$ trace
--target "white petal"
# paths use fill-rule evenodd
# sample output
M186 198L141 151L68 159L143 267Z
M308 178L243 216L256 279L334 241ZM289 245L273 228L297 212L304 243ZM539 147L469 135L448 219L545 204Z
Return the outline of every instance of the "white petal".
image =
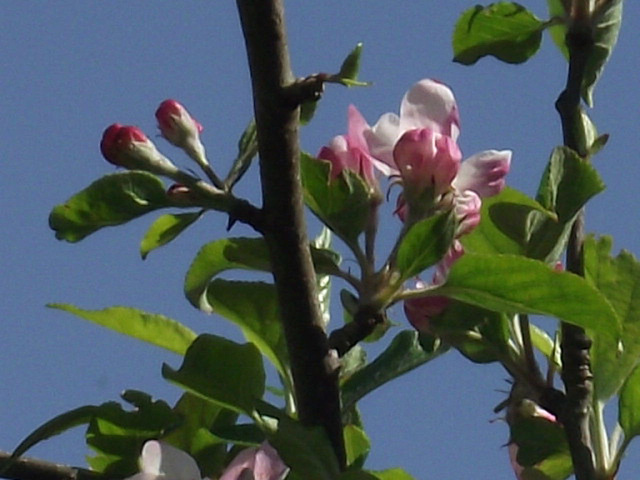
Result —
M400 129L400 120L398 116L392 113L387 113L382 115L376 124L369 130L364 131L364 135L368 145L369 150L372 156L388 165L392 168L396 168L393 161L393 149L396 142L403 132Z
M458 191L473 190L481 197L489 197L495 195L501 191L505 183L505 177L509 170L512 153L510 150L497 151L495 150L489 150L473 155L463 162L457 176L452 184Z
M405 95L402 101L400 111L400 124L402 131L417 128L429 128L439 133L450 136L456 141L459 133L459 118L457 105L453 93L445 84L429 79L424 79L414 85Z
M201 480L201 475L199 469L195 461L189 454L166 443L153 440L145 443L141 454L142 473L150 475L158 475L171 480Z

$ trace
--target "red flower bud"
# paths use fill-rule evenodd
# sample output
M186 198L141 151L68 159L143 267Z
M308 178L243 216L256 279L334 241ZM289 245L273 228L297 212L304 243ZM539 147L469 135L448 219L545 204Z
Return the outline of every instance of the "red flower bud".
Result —
M134 126L124 126L116 123L111 125L104 131L100 146L101 151L106 160L115 165L129 169L136 169L149 171L162 174L166 173L168 168L176 168L157 150L155 146L139 128Z
M183 105L173 99L169 99L162 102L155 113L159 128L162 134L170 143L181 148L186 148L188 143L196 141L199 137L199 134L203 129L202 125L193 118L188 112Z

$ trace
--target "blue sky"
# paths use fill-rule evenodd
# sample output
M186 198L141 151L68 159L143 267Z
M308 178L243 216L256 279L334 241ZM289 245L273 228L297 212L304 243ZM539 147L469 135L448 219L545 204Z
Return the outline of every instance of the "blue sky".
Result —
M54 415L76 407L116 399L123 389L136 388L173 402L181 392L160 377L161 363L179 366L179 357L44 307L47 302L70 302L87 309L126 304L179 319L198 332L211 331L241 338L223 319L205 316L188 305L182 294L183 274L201 244L225 234L226 218L212 213L170 245L140 261L139 242L154 215L116 229L106 229L75 245L58 242L46 224L50 209L97 178L114 170L100 155L98 145L103 129L113 122L139 125L152 139L157 132L153 113L165 98L179 99L205 127L202 137L213 165L225 173L235 153L237 138L252 115L250 84L234 2L64 1L53 4L24 0L0 3L0 157L3 167L0 183L2 239L0 247L2 342L0 354L0 450L10 450L31 430ZM404 91L420 78L434 77L453 87L463 119L460 146L466 155L490 148L514 150L509 184L532 195L551 149L561 142L560 126L553 104L565 81L566 63L546 36L541 52L524 66L509 66L487 58L471 68L452 63L450 37L458 13L476 3L468 0L387 2L324 0L320 2L288 2L287 9L292 62L297 76L337 69L345 54L359 41L365 43L361 78L375 82L372 88L351 90L329 85L314 122L302 132L303 149L313 153L346 127L347 104L355 103L371 124L384 112L397 110ZM361 402L364 421L374 446L367 466L378 469L401 465L417 478L511 478L506 449L507 426L494 420L493 407L503 399L507 375L496 365L475 366L453 352L384 388ZM618 46L595 93L594 119L600 131L612 134L609 144L595 161L608 187L587 209L587 230L615 235L615 247L640 251L640 217L637 212L640 91L637 84L640 61L635 32L640 30L640 6L629 1ZM31 453L51 461L85 464L81 429L43 443ZM636 478L640 472L640 447L635 444L622 468L619 479ZM252 170L237 192L257 201L256 171ZM184 155L158 138L156 144L182 167L191 167ZM384 225L382 236L392 242L399 223L391 218ZM545 2L527 2L527 6L543 18ZM400 310L393 310L391 318L403 327L408 326ZM233 235L252 234L240 225Z

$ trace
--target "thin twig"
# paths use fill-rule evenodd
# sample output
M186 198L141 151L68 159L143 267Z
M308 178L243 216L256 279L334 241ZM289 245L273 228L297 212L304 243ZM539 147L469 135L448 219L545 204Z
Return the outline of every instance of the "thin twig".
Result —
M12 462L2 474L2 478L13 480L93 480L106 479L105 476L92 471L80 468L48 462L43 460L25 457L15 459L11 458L11 453L0 451L0 469L3 469L8 462Z

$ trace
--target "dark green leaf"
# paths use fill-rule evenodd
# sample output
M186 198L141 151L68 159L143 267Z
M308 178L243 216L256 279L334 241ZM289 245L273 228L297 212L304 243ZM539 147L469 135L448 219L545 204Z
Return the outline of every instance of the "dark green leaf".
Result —
M374 361L356 372L343 384L342 389L343 410L347 410L368 393L388 382L400 376L437 357L449 349L433 338L426 338L421 343L419 334L415 331L405 330L396 335L385 351L380 354Z
M196 336L194 332L180 323L165 316L150 313L128 307L112 307L101 310L84 310L69 304L50 304L47 306L71 313L84 319L118 332L161 347L176 353L183 355Z
M640 435L640 367L637 365L632 374L627 379L621 390L619 400L619 422L625 434L625 441L629 441L634 437Z
M88 445L97 452L97 456L88 459L92 469L114 476L124 476L134 474L138 469L138 458L143 444L150 438L160 438L167 431L179 425L182 420L178 414L174 413L169 405L159 400L155 401L148 395L142 392L134 391L126 391L121 395L127 402L133 405L134 409L129 411L123 409L121 405L115 402L108 402L101 405L92 418L88 428L86 436Z
M442 213L413 224L401 242L396 257L396 266L403 280L414 277L441 259L451 246L454 236L456 224L453 217L448 213Z
M170 242L197 220L199 219L203 212L191 212L193 213L175 214L168 214L160 217L150 226L141 242L140 251L142 259L146 259L149 252Z
M312 120L318 105L318 100L311 100L302 103L300 107L300 124L304 126L308 124Z
M301 478L312 480L334 480L339 477L340 469L332 447L322 427L308 427L303 425L287 416L281 416L278 420L278 428L276 433L269 435L269 441L277 450L284 463Z
M603 71L605 65L608 60L617 41L622 19L623 0L612 0L605 2L600 2L600 6L599 10L595 16L594 29L594 46L588 58L582 85L582 96L589 107L593 105L593 92L595 85Z
M256 155L258 150L257 135L255 120L253 118L249 123L242 135L238 143L238 153L224 182L230 189L238 181L239 181L249 168L253 159Z
M472 64L484 56L491 55L507 63L521 63L529 59L538 51L541 41L541 35L544 25L538 18L519 4L511 2L498 2L485 7L478 5L465 11L459 19L454 30L453 39L454 61L467 65Z
M606 335L596 334L592 336L594 342L591 350L592 366L594 377L594 394L597 399L604 401L616 393L635 366L640 358L640 264L630 252L623 251L615 258L611 256L612 239L608 237L597 239L588 236L584 244L586 277L607 299L622 321L622 333L619 339Z
M182 365L177 372L164 363L162 371L163 377L179 385L188 391L239 413L245 413L249 414L253 411L256 400L261 398L265 389L265 376L260 353L253 344L247 344L241 345L218 336L203 334L194 341L187 351Z
M569 455L568 447L564 430L561 425L549 421L539 417L529 417L518 420L511 427L511 440L518 445L517 461L520 465L527 467L535 465L554 455Z
M558 272L541 262L518 256L501 255L466 254L452 265L446 284L431 291L433 295L442 295L491 310L509 313L526 313L552 316L569 323L617 338L620 330L619 319L609 303L598 291L582 278L567 272Z
M254 344L276 367L283 378L289 378L287 366L288 362L287 350L281 323L275 285L258 282L229 281L217 279L210 283L206 294L208 303L212 308L214 312L228 319L240 327L246 339Z
M260 445L265 439L265 435L263 431L254 424L236 424L223 427L215 428L211 431L215 436L220 438L227 442L250 447Z
M49 227L56 232L56 238L72 242L77 242L94 232L104 227L122 224L154 210L173 205L166 195L164 185L160 179L152 174L139 171L129 171L107 175L103 177L73 196L63 204L54 207L49 217Z
M202 247L191 264L185 278L185 295L192 305L205 311L211 311L211 306L207 305L204 294L208 285L213 277L226 270L235 269L270 271L271 267L268 249L263 238L227 238L210 242ZM317 249L312 247L311 251L315 269L319 273L331 274L338 269L339 257L336 253L325 249Z
M167 435L163 436L164 441L188 453L196 460L204 475L221 470L225 463L227 451L225 440L212 433L210 429L214 427L219 428L233 425L236 421L238 416L236 412L231 411L195 395L188 393L184 393L173 409L176 414L180 415L182 421L178 428L174 429Z
M325 161L314 158L304 152L301 156L301 171L306 203L316 216L340 237L354 243L366 225L369 217L371 206L371 197L374 192L360 176L348 170L343 170L342 174L334 180L330 180L330 163Z

